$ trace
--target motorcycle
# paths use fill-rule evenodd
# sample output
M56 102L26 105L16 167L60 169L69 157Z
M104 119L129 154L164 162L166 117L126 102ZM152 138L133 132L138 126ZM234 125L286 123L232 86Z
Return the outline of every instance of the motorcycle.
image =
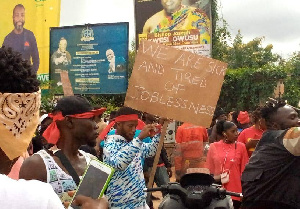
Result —
M180 183L174 182L162 186L157 188L145 189L144 192L165 191L169 193L166 195L160 204L158 209L228 209L233 208L232 200L230 196L242 197L241 193L230 192L221 187L221 185L213 184L214 179L211 175L202 173L190 173L185 175L180 179Z

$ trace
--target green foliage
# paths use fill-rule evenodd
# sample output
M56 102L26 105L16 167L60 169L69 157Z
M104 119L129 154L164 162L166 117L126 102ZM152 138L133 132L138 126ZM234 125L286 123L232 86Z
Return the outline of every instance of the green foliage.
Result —
M289 104L290 104L296 107L298 106L300 98L300 52L296 53L298 54L294 54L286 64L286 67L289 75L285 82L285 91L283 95L283 98L287 100Z
M229 69L225 77L220 96L218 103L218 106L223 108L224 110L229 111L234 109L243 110L253 110L259 104L264 101L269 97L273 96L275 86L277 85L277 80L286 78L286 72L282 69L278 67L266 66L262 68L251 68Z
M56 102L55 97L55 95L60 94L61 90L61 88L59 87L55 87L54 82L52 81L40 81L40 87L42 92L41 99L41 109L40 107L41 112L45 113L49 113L52 112Z
M87 98L91 104L95 107L106 107L107 109L106 113L110 113L111 111L116 110L119 108L117 107L121 107L124 105L125 95L126 94L121 94L117 95L81 95Z
M131 50L129 50L128 61L128 78L130 78L133 68L135 60L136 52L136 48L135 41L132 41L131 46Z
M228 51L229 47L227 43L227 41L231 39L231 35L229 31L228 30L228 24L223 18L219 18L218 11L218 7L217 0L212 0L211 4L212 20L212 58L223 61L226 61L229 53Z
M280 59L279 55L272 53L273 46L271 44L264 47L262 45L263 37L259 38L255 38L251 41L245 44L243 43L242 38L243 38L240 32L240 30L234 39L232 47L229 48L228 53L229 51L229 56L224 59L228 63L228 67L232 69L243 68L247 67L248 68L260 68L268 64L268 65L277 63Z

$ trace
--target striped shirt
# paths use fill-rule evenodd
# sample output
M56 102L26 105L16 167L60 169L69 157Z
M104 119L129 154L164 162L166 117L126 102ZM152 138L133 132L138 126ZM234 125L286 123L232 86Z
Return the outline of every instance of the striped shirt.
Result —
M143 172L142 159L154 156L156 152L158 146L160 134L153 136L151 143L144 143L137 137L129 142L123 137L119 135L111 135L107 137L104 147L104 162L113 167L115 170L114 176L112 178L107 189L106 195L112 209L132 209L146 205L146 193L142 191L146 187Z

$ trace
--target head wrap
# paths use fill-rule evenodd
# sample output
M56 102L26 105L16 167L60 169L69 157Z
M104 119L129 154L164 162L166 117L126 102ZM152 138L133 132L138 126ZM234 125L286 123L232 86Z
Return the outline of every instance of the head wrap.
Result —
M39 111L41 103L41 91L31 93L0 93L0 132L1 134L0 147L11 160L22 155L27 148L34 134L39 123Z
M138 124L137 129L140 130L145 126L145 123L141 120L139 119L137 114L131 114L129 115L122 115L118 116L110 123L106 126L104 130L100 133L99 137L101 140L105 140L104 139L108 133L115 124L117 122L122 122L136 120L138 121Z
M95 116L101 115L106 109L107 108L102 108L94 110L93 110L79 114L69 115L63 116L61 111L53 114L49 114L49 117L53 119L53 121L48 127L43 134L43 137L49 142L47 143L55 144L57 143L59 138L60 138L60 132L57 126L56 121L60 121L65 119L66 116L76 118L91 118Z
M237 121L241 123L239 124L246 124L250 122L250 120L248 112L246 111L242 112L244 111L240 111L239 115L238 116Z

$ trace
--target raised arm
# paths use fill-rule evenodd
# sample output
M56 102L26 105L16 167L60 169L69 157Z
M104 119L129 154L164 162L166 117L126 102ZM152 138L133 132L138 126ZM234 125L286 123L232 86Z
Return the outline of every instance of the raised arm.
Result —
M104 157L103 159L105 163L106 163L113 167L114 169L119 170L125 170L127 167L133 160L136 155L140 150L143 143L142 142L139 138L135 138L125 146L121 148L119 146L114 140L105 143L103 151Z

